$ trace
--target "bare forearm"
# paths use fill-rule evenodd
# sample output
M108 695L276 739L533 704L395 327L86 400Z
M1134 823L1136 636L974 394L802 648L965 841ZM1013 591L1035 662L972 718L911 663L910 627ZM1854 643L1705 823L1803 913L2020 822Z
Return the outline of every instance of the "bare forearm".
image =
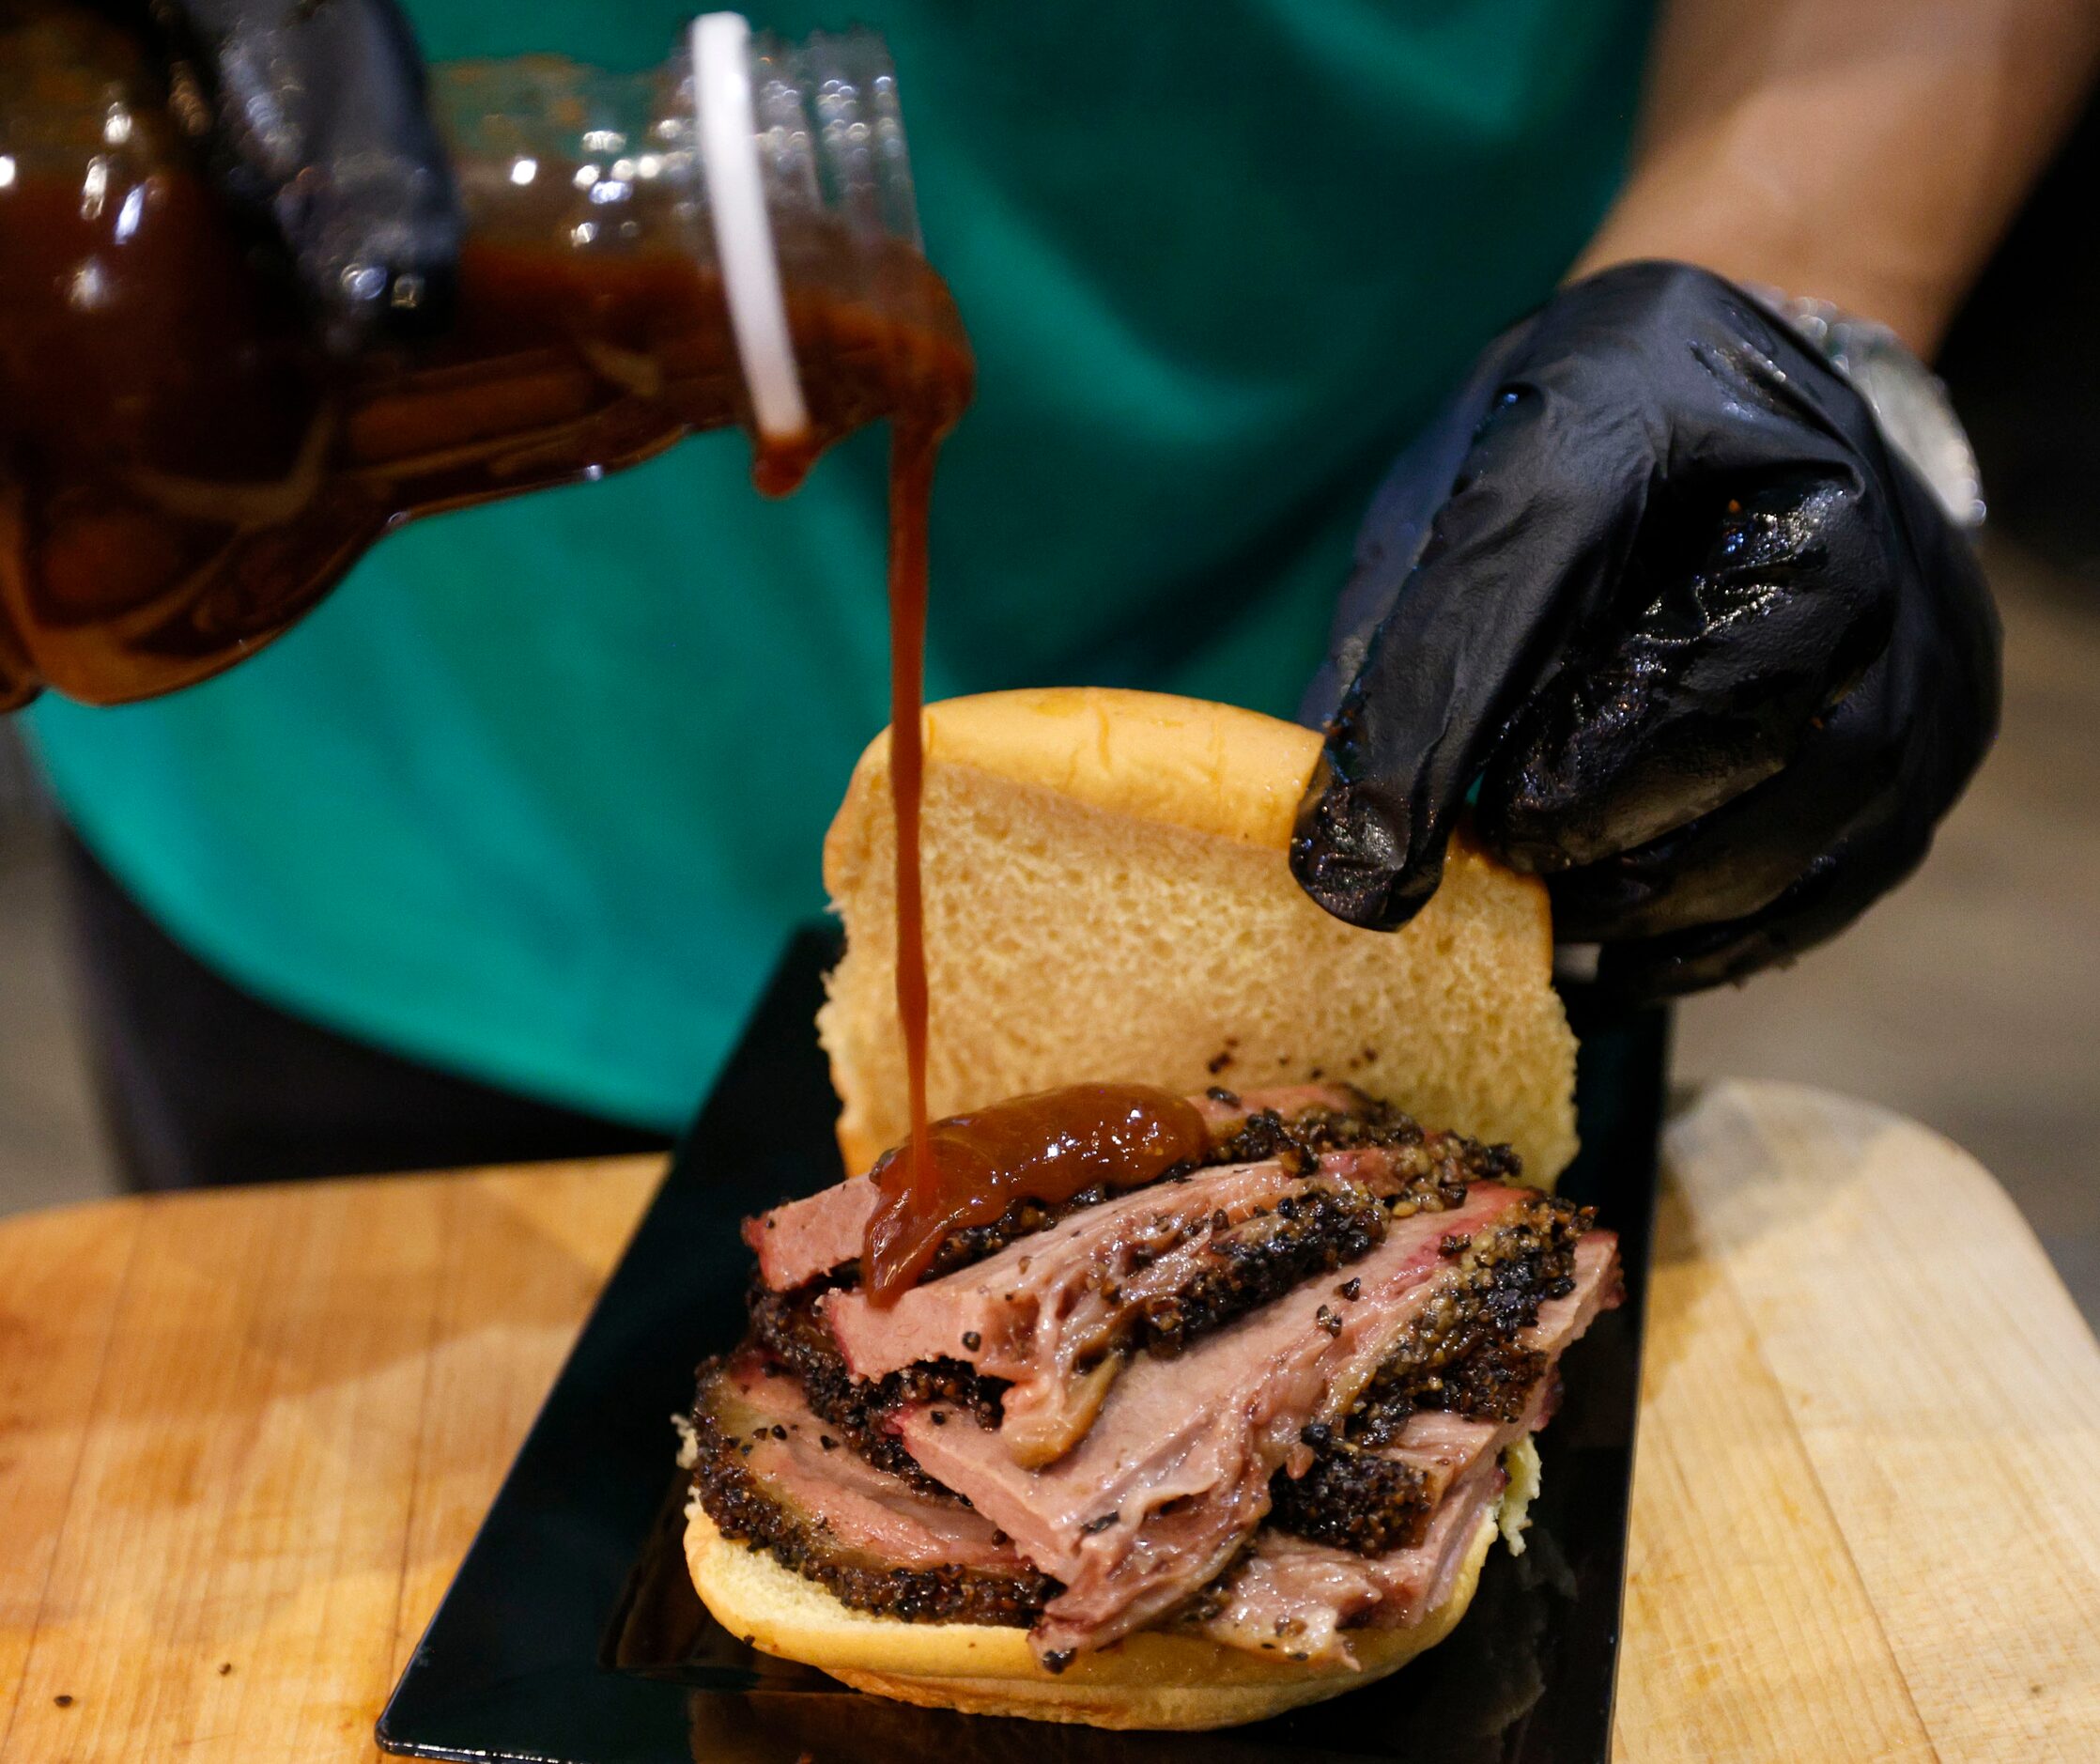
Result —
M2068 125L2100 59L2100 5L2094 0L1664 0L1631 178L1576 267L1577 274L1632 258L1661 256L1696 262L1728 276L1826 299L1889 323L1916 348L1929 355L2030 185Z

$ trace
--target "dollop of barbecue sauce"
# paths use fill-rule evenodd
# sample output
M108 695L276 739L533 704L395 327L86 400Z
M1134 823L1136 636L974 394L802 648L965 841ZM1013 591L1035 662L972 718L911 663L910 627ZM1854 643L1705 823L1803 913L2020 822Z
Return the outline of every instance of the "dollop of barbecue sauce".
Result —
M865 1232L862 1263L868 1289L877 1305L893 1304L927 1269L943 1241L955 1230L993 1224L1019 1199L1056 1205L1094 1185L1119 1191L1141 1186L1206 1153L1210 1138L1202 1114L1189 1100L1166 1090L1135 1084L1088 1084L1024 1096L935 1122L923 1137L930 1167L921 1176L910 1140L883 1156L872 1175L881 1198Z

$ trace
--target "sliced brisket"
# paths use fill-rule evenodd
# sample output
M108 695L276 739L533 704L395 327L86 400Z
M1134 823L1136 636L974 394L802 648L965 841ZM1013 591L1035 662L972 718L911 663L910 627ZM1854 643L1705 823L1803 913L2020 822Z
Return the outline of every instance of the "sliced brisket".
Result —
M1446 1596L1483 1524L1488 1524L1506 1479L1499 1463L1490 1460L1455 1486L1439 1505L1418 1544L1379 1555L1367 1555L1264 1527L1251 1549L1204 1603L1207 1612L1194 1623L1202 1634L1228 1647L1355 1665L1343 1632L1351 1627L1403 1627L1416 1621Z
M1444 1597L1504 1487L1501 1453L1552 1413L1558 1355L1619 1292L1615 1240L1572 1204L1509 1184L1514 1157L1450 1134L1426 1134L1405 1116L1336 1086L1197 1098L1212 1142L1206 1157L1128 1192L1090 1189L1055 1206L1022 1198L996 1221L950 1233L927 1277L885 1308L858 1290L857 1257L878 1191L861 1176L745 1223L761 1271L747 1347L704 1371L695 1420L697 1496L723 1533L753 1543L857 1608L918 1619L1027 1625L1047 1664L1164 1620L1233 1647L1350 1663L1348 1629L1412 1623Z
M951 1496L925 1492L862 1461L804 1402L795 1378L749 1351L703 1369L694 1414L694 1493L721 1534L765 1549L785 1566L824 1586L846 1605L913 1620L1027 1626L1058 1588L1028 1564L991 1522Z
M1444 1299L1461 1309L1472 1301L1444 1244L1526 1215L1543 1198L1499 1184L1478 1184L1457 1209L1393 1221L1384 1241L1351 1270L1357 1296L1343 1299L1323 1277L1210 1336L1173 1360L1141 1356L1125 1374L1093 1427L1074 1449L1042 1471L1018 1466L999 1437L943 1405L907 1405L896 1418L901 1439L921 1466L1011 1534L1032 1562L1067 1584L1031 1637L1045 1659L1101 1645L1159 1617L1214 1577L1252 1533L1267 1509L1269 1478L1287 1462L1302 1472L1313 1456L1300 1435L1313 1422L1336 1423L1420 1317Z
M1536 1322L1525 1327L1495 1333L1443 1373L1428 1400L1408 1416L1383 1445L1363 1446L1323 1428L1313 1429L1316 1459L1301 1478L1280 1470L1272 1480L1271 1525L1300 1537L1360 1554L1376 1555L1418 1544L1431 1517L1455 1483L1524 1434L1543 1427L1557 1400L1557 1357L1619 1293L1615 1235L1591 1230L1572 1252L1570 1290L1539 1305Z
M1384 1238L1388 1215L1383 1200L1407 1202L1409 1212L1443 1206L1460 1192L1406 1169L1406 1156L1381 1148L1322 1153L1309 1175L1300 1173L1309 1154L1211 1169L1109 1199L964 1272L922 1283L885 1308L857 1288L834 1291L823 1308L850 1371L871 1379L944 1355L968 1362L986 1376L1006 1380L1003 1435L1018 1462L1039 1466L1068 1451L1091 1423L1127 1350L1143 1346L1159 1355L1178 1353L1196 1338L1282 1295L1308 1277L1358 1260Z
M824 1302L835 1289L818 1281L781 1294L756 1291L751 1301L749 1343L793 1372L811 1409L850 1447L875 1466L929 1491L937 1489L889 1431L888 1416L902 1402L942 1400L968 1411L986 1426L998 1425L1003 1382L981 1377L971 1366L949 1357L931 1357L873 1380L853 1375L823 1314Z
M1576 1246L1592 1222L1592 1215L1552 1196L1532 1193L1528 1204L1467 1240L1448 1240L1449 1276L1439 1300L1415 1320L1351 1403L1346 1426L1351 1442L1372 1447L1393 1443L1416 1409L1444 1405L1444 1374L1471 1355L1500 1341L1516 1340L1536 1319L1542 1305L1573 1292Z
M1543 1426L1557 1401L1557 1377L1549 1369L1534 1381L1518 1414L1506 1422L1426 1409L1411 1416L1393 1444L1367 1449L1338 1439L1322 1451L1303 1478L1294 1479L1282 1471L1272 1479L1272 1527L1360 1555L1378 1555L1420 1544L1431 1519L1455 1483L1526 1433Z
M1531 1325L1518 1334L1517 1345L1554 1359L1584 1333L1599 1312L1619 1307L1625 1296L1616 1232L1596 1228L1586 1230L1574 1250L1570 1290L1540 1305Z
M743 1236L757 1257L760 1282L774 1292L790 1291L824 1277L860 1256L868 1223L880 1200L872 1177L863 1172L799 1199L785 1202L742 1223Z

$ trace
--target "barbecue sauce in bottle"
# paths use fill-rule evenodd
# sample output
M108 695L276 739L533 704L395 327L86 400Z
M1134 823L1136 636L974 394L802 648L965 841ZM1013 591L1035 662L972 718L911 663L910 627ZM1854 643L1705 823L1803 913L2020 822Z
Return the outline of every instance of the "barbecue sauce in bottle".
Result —
M378 536L411 517L599 475L645 459L696 430L753 424L716 261L683 56L653 73L623 79L547 58L434 69L430 99L452 152L467 224L453 321L432 337L335 356L317 342L289 271L201 175L199 147L178 126L162 75L97 11L45 0L0 2L0 710L50 687L93 704L138 700L206 678L255 652L316 603ZM969 401L973 364L951 299L919 252L892 79L878 41L857 34L754 49L753 87L764 83L765 197L808 420L806 433L760 444L753 477L768 494L791 490L826 445L872 420L893 421L899 468L892 564L900 605L923 609L925 502L934 447ZM837 127L840 90L861 106L861 129Z

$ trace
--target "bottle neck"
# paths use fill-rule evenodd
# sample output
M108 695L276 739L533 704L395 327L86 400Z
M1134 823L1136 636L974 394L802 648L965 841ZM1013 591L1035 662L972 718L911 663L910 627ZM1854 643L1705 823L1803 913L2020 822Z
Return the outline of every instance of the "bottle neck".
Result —
M471 251L519 250L567 256L579 270L676 254L704 285L718 287L738 348L748 425L762 446L758 478L766 488L790 488L827 440L870 417L865 407L840 412L834 371L841 348L897 355L895 336L960 336L946 292L924 265L896 78L880 38L861 29L795 41L745 31L741 19L703 21L685 48L645 72L617 76L552 56L448 64L432 70L431 104L449 145ZM722 34L703 39L707 23L733 25L725 69ZM723 106L724 73L730 74L734 105Z
M486 237L607 253L675 243L706 265L719 264L719 249L700 145L690 60L682 48L659 67L637 74L612 74L551 55L443 64L432 70L429 98L452 155L470 231ZM765 204L785 265L795 241L811 233L872 257L921 243L896 79L879 37L857 29L790 42L763 32L750 39L749 70L756 159Z

